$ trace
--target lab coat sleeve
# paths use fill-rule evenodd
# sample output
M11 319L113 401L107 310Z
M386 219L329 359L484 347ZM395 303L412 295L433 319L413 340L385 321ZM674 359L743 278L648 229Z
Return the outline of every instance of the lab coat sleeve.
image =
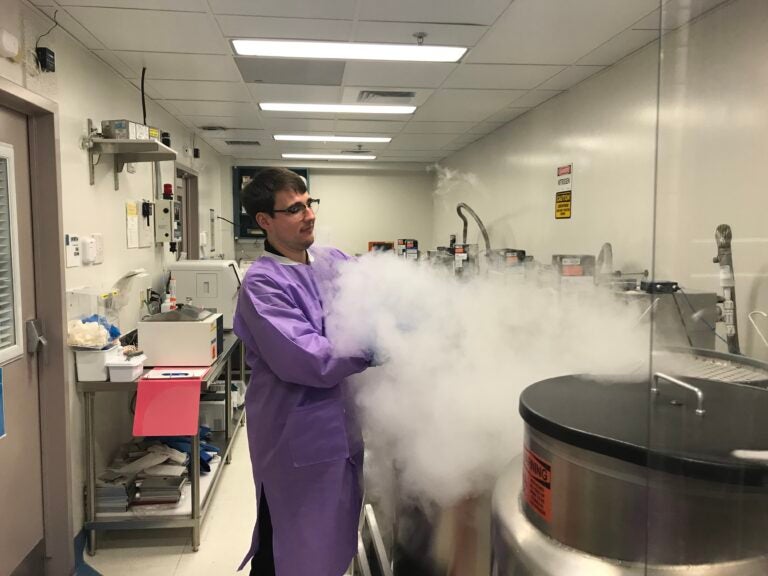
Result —
M330 341L314 327L287 292L269 278L261 278L243 286L238 307L238 314L241 318L241 326L249 332L260 356L273 372L283 381L315 387L329 388L338 384L350 375L361 372L368 367L368 359L363 357L345 357L335 355Z

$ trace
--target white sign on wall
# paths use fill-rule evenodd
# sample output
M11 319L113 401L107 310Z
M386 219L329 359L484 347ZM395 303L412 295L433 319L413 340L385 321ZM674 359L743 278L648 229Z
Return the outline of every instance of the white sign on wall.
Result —
M557 167L555 207L555 219L570 219L572 214L573 188L573 164L566 165Z

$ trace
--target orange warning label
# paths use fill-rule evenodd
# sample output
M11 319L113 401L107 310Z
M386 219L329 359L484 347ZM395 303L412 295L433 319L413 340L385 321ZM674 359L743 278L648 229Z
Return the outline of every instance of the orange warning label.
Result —
M551 469L551 465L536 455L526 447L523 477L524 497L527 504L541 516L548 523L551 519L552 510L551 483L552 478Z

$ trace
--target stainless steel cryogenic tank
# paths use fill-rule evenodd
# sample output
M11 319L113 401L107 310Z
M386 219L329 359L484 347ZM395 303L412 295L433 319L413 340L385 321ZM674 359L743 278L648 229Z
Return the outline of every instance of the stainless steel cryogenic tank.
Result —
M656 373L651 382L620 380L608 383L577 375L555 378L532 385L520 396L520 412L526 424L525 450L498 481L493 498L494 575L498 576L630 576L650 574L657 576L755 576L768 574L768 465L736 458L733 449L759 450L768 448L768 392L761 387L689 378L681 380Z

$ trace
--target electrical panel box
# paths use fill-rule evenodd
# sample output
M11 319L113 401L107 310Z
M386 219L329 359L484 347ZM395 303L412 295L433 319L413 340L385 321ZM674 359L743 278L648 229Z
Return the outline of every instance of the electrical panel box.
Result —
M156 242L178 242L182 240L181 219L181 206L180 202L173 200L157 200L155 208L155 236Z

